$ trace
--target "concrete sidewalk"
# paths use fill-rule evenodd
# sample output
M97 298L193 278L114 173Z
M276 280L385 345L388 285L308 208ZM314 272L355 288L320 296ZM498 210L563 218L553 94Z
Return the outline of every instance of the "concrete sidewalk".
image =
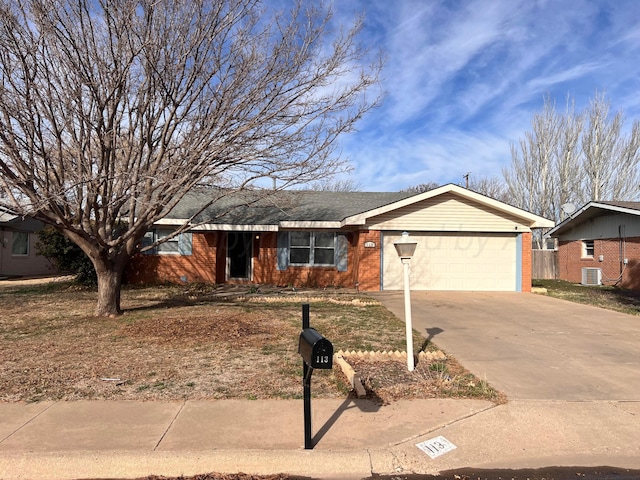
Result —
M640 402L570 402L516 401L496 406L486 401L441 399L402 401L379 407L367 401L312 399L313 429L316 442L315 450L304 450L302 400L147 402L84 401L76 402L45 402L33 404L0 404L0 479L26 479L133 478L152 474L174 476L213 472L266 474L287 473L315 478L360 479L372 474L433 473L461 467L516 468L569 465L592 466L604 465L640 469ZM456 445L456 449L432 460L415 445L440 435Z

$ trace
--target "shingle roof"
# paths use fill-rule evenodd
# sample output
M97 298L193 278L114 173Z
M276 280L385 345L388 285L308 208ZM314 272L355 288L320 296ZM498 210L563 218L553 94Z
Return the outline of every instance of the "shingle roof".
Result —
M219 190L202 190L195 192L189 192L165 219L188 219L205 204L219 196L221 197L194 218L194 222L201 223L236 225L276 225L280 222L332 222L341 221L348 217L369 211L410 197L415 194L404 192L341 192L319 191L283 191L273 192L255 191L238 192L228 195L220 196Z
M640 210L640 202L622 201L597 201L596 203L613 206L616 207L624 208L636 210Z
M593 201L588 203L573 213L567 218L550 230L547 234L549 236L558 236L579 224L593 218L609 213L614 212L623 213L629 215L640 215L640 202L620 201Z

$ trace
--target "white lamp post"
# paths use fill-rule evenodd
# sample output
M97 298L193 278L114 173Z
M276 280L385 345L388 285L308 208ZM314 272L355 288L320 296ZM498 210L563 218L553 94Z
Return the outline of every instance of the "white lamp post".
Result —
M406 334L407 352L407 366L409 371L414 371L414 366L413 346L412 331L411 306L410 293L410 277L409 264L418 243L410 240L408 232L403 231L401 241L393 243L403 265L404 275L404 289L405 311Z

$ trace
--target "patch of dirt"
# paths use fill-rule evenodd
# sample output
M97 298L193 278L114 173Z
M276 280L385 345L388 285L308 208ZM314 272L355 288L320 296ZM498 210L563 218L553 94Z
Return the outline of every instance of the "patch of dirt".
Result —
M506 397L485 382L477 378L463 367L454 359L449 357L443 360L418 362L413 371L409 371L405 360L366 360L355 357L345 358L358 375L369 397L385 403L389 403L399 399L414 398L436 398L445 397L468 398L482 398L490 400L496 403L502 403L506 402Z
M268 343L280 330L277 320L259 313L237 312L232 313L216 311L205 315L179 316L166 316L141 320L131 325L124 326L120 329L120 333L133 339L139 339L160 344L187 345L195 345L209 342L217 344L233 342L238 346L246 347L248 346L259 347Z

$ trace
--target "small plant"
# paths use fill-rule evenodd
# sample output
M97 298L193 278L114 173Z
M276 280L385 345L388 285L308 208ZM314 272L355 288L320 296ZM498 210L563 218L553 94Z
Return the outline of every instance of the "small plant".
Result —
M433 372L441 373L442 374L447 373L448 369L446 364L442 362L437 362L429 365L429 370Z

